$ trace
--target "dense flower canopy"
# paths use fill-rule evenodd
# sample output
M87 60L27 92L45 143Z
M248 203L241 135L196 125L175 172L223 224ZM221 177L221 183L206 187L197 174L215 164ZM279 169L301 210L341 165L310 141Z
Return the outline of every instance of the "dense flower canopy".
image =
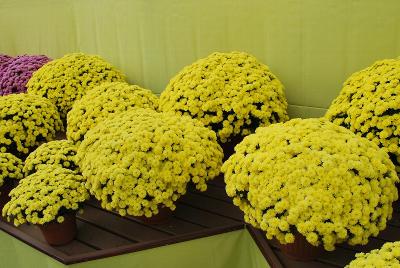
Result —
M393 267L391 268L400 267L400 242L399 241L395 242L389 242L384 244L381 249L375 249L368 253L360 253L356 254L356 259L351 262L346 268L386 268Z
M80 209L83 202L89 198L89 194L84 186L84 180L82 176L77 174L70 170L56 167L50 167L46 169L42 169L35 173L21 180L16 188L13 189L10 193L11 200L5 205L2 212L3 216L6 216L8 221L13 221L16 226L26 223L38 224L42 224L56 220L61 223L64 219L63 214L72 211Z
M187 117L179 117L172 113L159 113L150 109L137 109L128 110L104 121L88 132L78 150L77 158L83 175L87 181L86 186L95 197L101 201L102 206L108 210L116 210L122 215L144 216L150 217L159 212L158 208L165 207L175 210L175 201L186 192L186 186L190 181L196 185L197 189L205 191L207 187L206 181L214 178L219 174L223 155L221 147L217 143L215 133L203 126L200 122Z
M4 54L0 54L0 65L1 65L9 61L12 57Z
M166 88L162 93L160 99L160 107L162 111L173 111L179 114L188 115L203 122L208 127L216 132L219 140L224 143L228 141L235 136L244 136L250 134L259 126L265 126L271 124L288 120L287 109L287 102L285 97L283 85L267 66L261 63L254 57L246 53L238 52L230 53L214 53L205 58L201 59L186 67L173 77Z
M234 203L244 211L245 221L265 231L268 239L276 238L282 243L293 243L296 232L305 236L308 242L315 246L323 244L326 250L333 250L336 243L347 241L351 245L367 243L370 236L375 236L386 227L387 221L392 215L392 204L398 197L395 184L398 180L395 168L388 155L371 142L354 134L350 131L334 124L325 119L296 119L286 122L257 129L256 133L245 138L236 148L236 153L225 162L222 169L225 174L226 190L229 196L233 197Z
M52 140L55 138L57 132L62 130L62 123L56 108L51 102L44 98L38 96L27 94L13 94L0 97L0 152L8 152L22 158L28 154L38 146L44 142Z
M68 113L67 120L68 124L67 131L67 138L75 142L82 141L86 133L100 122L106 119L111 115L113 116L134 107L139 108L145 108L158 109L158 97L149 90L147 90L135 85L130 85L123 82L115 82L111 83L105 83L90 90L79 100L74 104L72 110Z
M2 65L0 65L0 95L6 95L16 93L26 93L26 85L32 74L36 71L46 63L50 61L50 59L43 55L22 55L10 59Z
M105 82L124 81L124 75L109 63L98 56L90 55L86 55L81 53L68 54L61 58L52 61L46 64L36 72L34 74L27 84L28 92L47 98L56 105L62 118L65 119L74 102L79 99L90 89Z
M1 153L0 151L0 186L2 186L5 181L5 180L12 179L16 179L18 180L23 178L22 167L23 169L23 164L21 160L13 155L9 153Z
M359 135L367 138L386 150L389 154L396 167L397 171L400 172L400 77L400 59L388 59L375 62L374 64L350 76L345 83L339 95L332 103L328 110L326 117L334 123L347 128Z
M51 141L40 146L26 158L23 170L26 176L30 175L36 172L41 169L51 167L49 166L59 167L72 170L72 171L79 172L78 166L75 161L77 149L76 145L72 141L63 140Z

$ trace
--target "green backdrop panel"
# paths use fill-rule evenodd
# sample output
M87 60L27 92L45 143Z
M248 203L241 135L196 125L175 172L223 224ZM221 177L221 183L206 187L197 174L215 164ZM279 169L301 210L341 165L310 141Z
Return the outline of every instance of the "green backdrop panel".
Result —
M0 230L0 268L63 268L67 267L74 268L107 268L111 267L126 268L203 268L207 267L212 268L269 268L269 266L249 234L246 229L209 237L190 241L113 257L66 266L5 233Z
M171 77L184 66L215 51L241 50L252 53L269 66L284 83L290 104L296 106L290 109L304 116L316 116L315 110L306 107L326 108L337 94L347 76L381 58L392 58L400 55L400 1L396 0L279 0L217 0L112 0L0 0L0 53L16 54L29 53L43 53L53 57L59 57L66 53L77 51L99 54L119 67L128 75L129 81L149 88L158 93L163 90Z

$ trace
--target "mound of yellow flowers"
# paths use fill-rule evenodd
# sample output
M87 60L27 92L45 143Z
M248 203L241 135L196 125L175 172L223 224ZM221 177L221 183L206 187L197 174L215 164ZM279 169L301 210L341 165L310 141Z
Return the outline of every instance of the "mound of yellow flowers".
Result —
M345 82L339 96L332 103L325 116L334 123L340 125L349 129L355 133L372 141L387 151L395 165L398 172L400 172L400 92L400 59L387 59L376 62L372 65L350 76Z
M49 99L52 103L56 105L62 118L65 119L74 102L82 97L86 91L105 82L124 81L124 75L109 63L98 56L92 55L88 55L81 53L72 53L66 55L59 59L51 61L44 65L33 74L27 85L27 89L28 93L32 93Z
M23 169L25 176L31 175L41 169L50 167L51 166L64 168L69 169L73 171L78 172L78 166L75 161L75 159L77 148L75 144L71 141L63 140L59 140L57 141L52 141L44 144L40 146L26 158L25 163Z
M23 164L21 160L13 155L9 153L0 153L0 186L2 186L6 180L14 179L18 180L23 178L22 167L23 169Z
M87 181L86 186L95 197L101 201L102 207L108 210L116 210L122 215L144 216L149 217L158 213L160 208L164 207L175 210L175 202L181 195L185 194L187 185L190 181L195 184L197 189L205 191L207 187L206 181L214 178L219 174L223 155L222 150L216 140L216 136L214 132L204 127L202 123L185 116L181 117L171 113L160 113L153 110L136 108L119 114L100 123L88 132L78 149L77 159L83 175Z
M26 223L39 224L41 225L56 220L60 223L64 221L64 215L70 211L76 211L80 209L84 201L89 198L89 194L84 186L84 178L70 170L56 167L50 167L46 169L42 169L35 173L20 180L18 186L10 192L11 199L4 207L2 213L4 218L6 216L8 221L12 221L17 226Z
M68 124L67 131L67 138L75 142L79 142L83 140L85 134L98 123L106 119L110 114L114 115L127 110L133 107L144 108L158 109L158 98L151 91L135 85L130 85L123 82L115 82L111 83L105 83L90 90L78 101L74 104L72 110L68 113L67 120Z
M56 108L49 100L38 96L26 94L12 94L0 97L0 152L8 152L22 158L38 146L44 142L52 140L55 138L57 132L63 129L61 120Z
M344 128L336 125L325 119L297 119L257 129L256 133L247 137L235 148L237 152L224 163L222 170L225 174L226 192L244 212L246 222L265 231L268 239L276 238L283 244L294 242L296 234L301 234L314 246L323 245L326 250L334 250L336 244L346 241L351 245L367 243L370 236L375 236L386 227L387 222L392 216L392 203L399 198L395 184L398 180L395 168L388 155L376 145Z
M203 122L208 127L214 130L222 143L229 141L235 136L244 136L253 132L258 127L288 120L287 109L287 102L285 97L283 85L267 66L259 62L255 57L243 52L232 52L230 53L214 53L186 67L175 76L171 80L166 88L162 93L160 99L160 107L162 111L173 111L179 114L188 115Z
M346 268L377 268L400 267L400 242L399 241L395 242L390 242L383 245L381 249L375 249L368 253L360 253L356 254L356 259L351 262Z

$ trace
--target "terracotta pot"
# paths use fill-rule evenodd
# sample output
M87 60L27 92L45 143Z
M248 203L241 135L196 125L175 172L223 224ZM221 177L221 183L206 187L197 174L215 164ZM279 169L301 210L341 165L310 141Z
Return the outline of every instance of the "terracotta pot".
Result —
M323 249L320 247L316 247L310 244L303 235L299 234L295 234L295 242L291 244L282 244L278 243L279 247L283 253L289 257L290 258L299 261L310 261L314 260L318 257L323 253Z
M64 215L64 220L61 224L56 221L53 221L39 226L46 240L50 245L57 246L64 245L70 242L75 238L77 233L76 216L75 211Z
M148 218L149 217L144 216L140 216L134 217L137 219L146 224L153 225L158 225L167 223L171 220L172 216L172 212L169 208L165 207L159 209L159 213Z
M231 141L224 143L220 143L221 148L223 149L224 155L224 161L228 159L235 151L234 152L234 147L238 144L243 140L243 137L241 136L235 136L233 137L232 137Z
M2 214L2 210L5 204L9 202L11 198L9 196L10 191L16 186L16 181L12 179L5 179L4 183L3 184L0 188L0 215ZM0 218L2 218L1 216Z

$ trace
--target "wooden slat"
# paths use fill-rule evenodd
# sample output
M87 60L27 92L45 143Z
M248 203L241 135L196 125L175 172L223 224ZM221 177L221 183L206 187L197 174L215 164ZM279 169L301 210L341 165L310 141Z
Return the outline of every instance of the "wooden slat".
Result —
M130 221L124 217L118 216L103 210L90 206L86 206L84 210L84 214L78 217L106 230L114 232L122 237L136 241L142 241L159 239L171 236L164 232L158 231L144 225Z
M335 251L331 252L326 252L319 258L317 260L324 263L339 267L343 267L353 260L355 257L356 252L343 248L336 248Z
M85 222L80 220L77 221L78 229L78 233L77 240L98 249L106 249L131 244L136 242L129 240L99 228L94 225Z
M26 233L20 228L16 228L13 226L9 224L2 221L0 221L0 229L9 234L32 247L53 258L63 263L65 263L68 259L68 255L60 251L56 248L51 246L44 242L32 236L28 233Z
M154 229L159 230L169 234L176 235L185 234L191 232L195 232L200 231L204 229L204 227L198 224L194 224L180 219L174 216L172 216L167 222L159 225L155 225L151 227ZM126 217L134 221L138 222L138 220L131 216Z
M66 245L54 247L58 250L67 255L71 255L84 253L96 251L96 247L89 246L84 243L74 240ZM28 225L23 225L17 228L20 230L34 239L35 239L41 242L46 245L47 245L43 236L40 230L36 226Z
M198 231L204 229L202 225L194 223L194 224L178 218L173 215L177 212L175 210L170 220L164 224L149 226L152 230L153 229L172 235L176 235L183 234L190 232ZM145 225L142 221L137 219L137 218L128 215L124 218L131 220L137 224ZM89 202L91 206L101 209L100 204L96 201L93 200ZM108 211L108 212L117 216L119 216L118 213L112 211ZM179 210L179 205L178 208Z
M71 264L98 259L110 257L119 255L148 249L172 244L200 238L224 233L242 229L244 228L244 225L237 223L234 225L221 227L208 229L201 231L178 236L179 237L171 237L159 240L148 241L120 247L116 248L112 248L107 250L103 250L99 253L95 252L73 256L68 259L68 264Z
M234 219L239 221L243 221L243 213L237 208L232 205L225 202L210 198L200 194L188 193L182 197L180 202L207 211L226 217Z
M227 202L231 204L232 204L232 199L229 197L227 195L224 188L221 188L217 186L209 184L206 192L202 193L202 195L209 197L214 198L221 201ZM196 194L200 193L195 189L190 189L190 192Z
M361 245L351 246L346 243L336 246L338 247L356 251L357 252L368 252L374 249L379 248L383 245L386 241L379 239L374 238L370 238L370 239L367 245Z
M226 183L225 185L223 174L220 174L220 175L212 180L208 181L207 183L208 185L212 185L217 187L225 189Z
M289 258L281 252L279 250L275 250L274 252L282 263L284 267L291 268L331 268L336 267L338 266L334 266L327 264L326 264L316 261L304 262L293 260Z
M65 245L56 247L59 251L64 253L69 256L72 256L78 254L86 254L90 252L94 252L98 250L96 249L91 246L77 240L75 240Z
M237 221L230 218L225 217L200 209L187 205L183 203L179 203L178 207L174 214L178 218L185 220L189 222L194 222L208 228L212 228L214 226L220 226L231 225L237 222Z
M399 228L400 228L400 213L398 212L393 212L392 218L389 222L389 225Z
M379 233L378 237L383 240L392 242L400 240L400 229L389 225L387 228Z

